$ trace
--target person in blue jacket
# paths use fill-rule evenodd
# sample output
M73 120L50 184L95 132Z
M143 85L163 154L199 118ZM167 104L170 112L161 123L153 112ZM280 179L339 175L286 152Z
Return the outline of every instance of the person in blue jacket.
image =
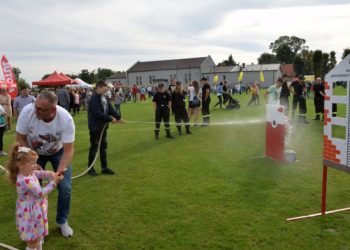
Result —
M99 140L102 133L102 137L100 147L100 159L101 163L102 173L107 174L113 175L115 172L107 166L107 131L109 122L115 123L119 123L123 121L120 116L112 106L105 95L108 90L108 85L101 79L96 85L96 90L92 95L88 105L88 125L90 136L90 146L88 160L88 167L92 164L99 147ZM97 176L97 173L93 167L87 172L92 176ZM104 129L105 125L107 127Z

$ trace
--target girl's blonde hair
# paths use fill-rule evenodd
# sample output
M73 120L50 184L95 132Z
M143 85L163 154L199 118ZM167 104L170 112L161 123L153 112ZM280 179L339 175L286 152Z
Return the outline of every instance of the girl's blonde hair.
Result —
M25 147L22 147L19 143L15 143L10 146L9 153L9 159L6 165L6 167L8 171L8 177L11 183L15 184L17 179L17 175L19 172L19 165L26 162L30 159L33 158L37 159L38 158L38 154L33 150Z

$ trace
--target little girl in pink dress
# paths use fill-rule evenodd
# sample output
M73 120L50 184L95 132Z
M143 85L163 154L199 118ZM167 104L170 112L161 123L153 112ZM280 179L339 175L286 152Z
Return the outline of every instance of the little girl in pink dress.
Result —
M56 186L63 177L60 173L55 173L51 171L36 170L36 161L38 157L36 152L26 147L22 147L18 144L14 144L11 148L9 154L9 160L7 164L7 168L9 173L9 178L12 183L16 185L18 197L16 204L16 225L20 235L20 238L27 243L26 250L36 249L41 250L42 248L42 240L48 233L48 226L47 211L48 205L47 200L47 196ZM45 187L41 187L38 178L49 179L49 183Z

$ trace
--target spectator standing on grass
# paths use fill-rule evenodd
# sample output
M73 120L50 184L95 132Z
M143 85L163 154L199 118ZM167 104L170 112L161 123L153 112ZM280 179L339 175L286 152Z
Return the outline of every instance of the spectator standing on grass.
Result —
M68 90L70 99L68 100L70 100L69 103L69 114L72 110L73 111L73 115L72 113L73 117L75 113L75 106L74 102L75 100L74 95L74 91L71 89Z
M153 92L152 87L150 84L147 88L148 97L151 98L153 96Z
M185 105L186 92L182 89L180 80L176 83L176 87L171 96L172 109L174 113L175 117L176 126L178 130L178 135L182 135L181 127L182 121L185 125L186 131L186 134L191 134L190 129L189 120Z
M282 78L279 78L276 83L270 86L266 91L264 95L266 102L266 103L271 104L279 105L280 103L280 95L281 87L283 83L283 82Z
M168 88L168 94L171 95L174 91L176 87L176 79L172 79L171 82L171 83Z
M209 109L211 100L210 95L210 86L208 82L207 78L203 77L201 80L202 88L202 108L203 126L208 126L210 122L210 111Z
M2 105L7 115L6 117L7 119L6 125L8 130L11 130L12 122L12 112L11 97L8 92L7 89L7 85L5 84L1 84L0 87L0 105Z
M199 87L199 83L196 81L192 81L191 85L188 87L189 99L189 106L188 111L189 121L190 121L192 116L194 116L194 126L196 126L198 125L198 121L199 109L201 105L200 99L201 97L201 88Z
M282 87L281 86L280 101L280 105L283 105L284 107L284 113L287 117L289 113L289 101L290 91L286 80L283 80Z
M116 111L121 118L121 105L124 101L124 98L122 94L118 91L115 94L115 107Z
M299 114L298 118L299 122L307 124L308 122L305 117L307 112L306 101L306 91L305 81L304 83L305 78L301 75L300 75L297 80L291 83L290 90L293 95L292 116L294 116L297 105L299 104Z
M80 95L78 90L77 89L74 93L74 101L75 113L79 114L80 110Z
M70 103L70 96L68 92L65 87L60 87L57 92L58 101L58 105L59 105L68 111L69 111Z
M316 116L314 119L314 120L318 120L323 119L324 107L324 95L325 97L324 89L324 85L321 78L317 76L316 81L313 87L314 93L314 103Z
M146 88L143 86L141 86L140 91L140 101L143 103L147 102L146 99Z
M90 146L88 160L88 167L92 165L94 159L97 152L99 148L100 152L100 159L101 163L102 173L112 175L116 173L112 169L108 168L107 155L107 131L109 122L116 123L122 122L121 116L115 111L105 95L109 89L107 84L102 80L96 83L96 89L94 93L93 93L89 102L88 115L88 125L90 137ZM97 176L97 173L92 166L88 172L88 174L92 176ZM100 145L98 144L101 136L101 141Z
M7 114L1 104L0 106L0 156L5 156L8 154L2 149L4 148L3 141L3 137L6 130L6 118Z
M228 100L228 99L225 94L226 93L228 93L228 88L226 79L223 84L223 88L222 86L223 90L223 104L225 105Z
M254 83L256 90L256 97L257 105L260 105L260 86L258 82L254 82Z
M214 110L216 106L219 105L220 107L220 109L222 109L223 99L222 101L223 93L223 84L224 83L220 82L217 87L216 90L216 94L218 98L218 104L217 102L214 106Z
M14 116L17 117L18 117L23 108L27 105L35 102L35 97L31 95L30 94L30 90L28 86L21 86L20 89L20 95L15 98L13 105Z
M135 104L137 99L137 94L139 91L138 86L137 88L136 84L134 84L131 90L133 101Z
M253 102L256 107L257 95L257 91L256 86L257 85L253 84L250 86L251 98L249 102L248 101L248 106L250 106Z

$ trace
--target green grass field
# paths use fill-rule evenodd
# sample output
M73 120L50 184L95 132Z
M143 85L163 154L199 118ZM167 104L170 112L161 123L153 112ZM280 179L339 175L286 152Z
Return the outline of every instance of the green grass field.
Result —
M175 139L165 139L163 125L160 140L154 141L153 123L134 123L130 121L153 122L153 108L151 104L131 103L122 106L123 118L129 121L122 125L111 125L108 131L108 165L118 173L113 176L100 175L96 177L85 176L73 181L72 207L69 222L74 230L74 237L67 239L61 237L55 223L57 190L49 196L49 222L50 234L45 240L44 249L349 249L350 235L350 213L346 212L295 222L287 222L286 218L320 212L321 202L323 126L321 121L312 121L306 125L293 124L289 148L297 152L297 161L291 164L283 164L263 157L265 149L265 106L261 96L261 105L247 107L249 96L238 96L242 109L233 111L217 110L212 112L212 122L243 121L257 120L261 122L253 123L192 128L193 135L178 136L174 124L172 130ZM0 242L24 250L24 243L20 240L15 227L15 202L17 198L15 188L5 181L5 174L0 172ZM350 176L343 172L329 169L328 194L328 210L349 207ZM86 113L82 112L74 117L76 125L76 150L73 165L73 176L86 169L89 144ZM14 130L5 134L5 147L14 142ZM313 100L308 98L308 116L314 117ZM218 99L212 93L212 107ZM4 166L6 159L1 158L0 163ZM100 173L99 162L95 167Z

